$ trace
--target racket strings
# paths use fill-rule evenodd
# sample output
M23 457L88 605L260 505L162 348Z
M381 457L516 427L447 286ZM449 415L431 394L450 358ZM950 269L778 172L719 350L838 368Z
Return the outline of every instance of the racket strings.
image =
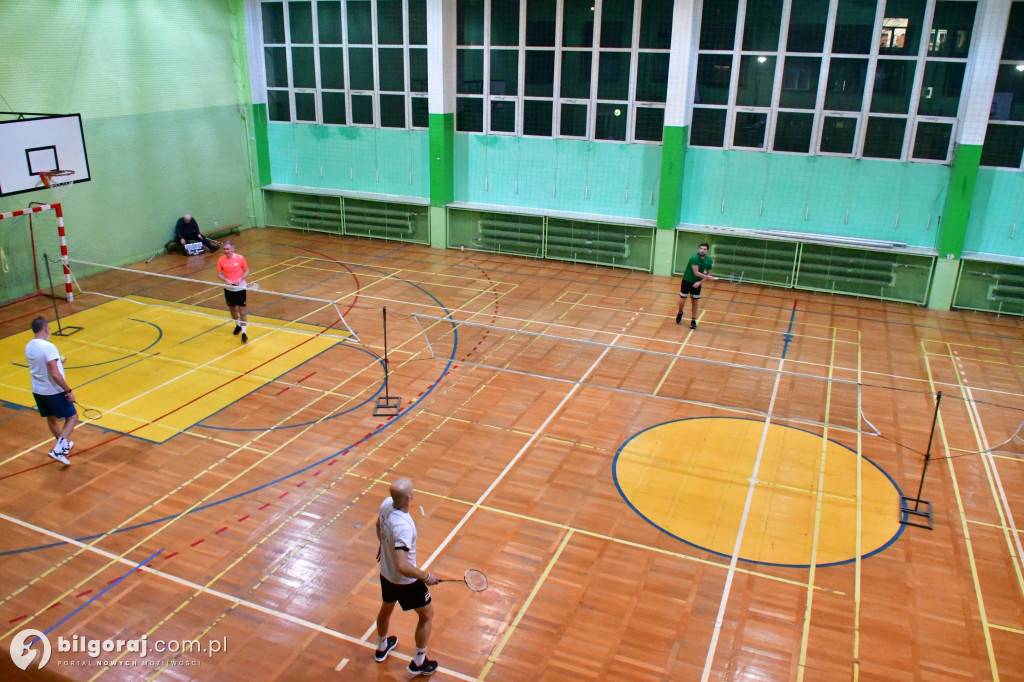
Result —
M472 590L477 592L486 590L489 585L488 579L484 573L475 569L470 569L466 571L464 579L465 584Z

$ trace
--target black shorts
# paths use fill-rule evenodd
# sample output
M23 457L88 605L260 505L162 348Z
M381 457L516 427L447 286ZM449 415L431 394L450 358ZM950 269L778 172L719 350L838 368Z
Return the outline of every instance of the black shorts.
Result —
M384 576L380 575L382 599L385 603L393 604L397 601L405 611L421 608L432 601L426 585L423 581L419 580L409 584L396 584L389 581Z
M685 299L689 296L696 300L700 298L701 290L701 286L693 286L697 283L691 283L684 279L681 281L680 296Z
M226 303L229 307L246 307L246 296L247 290L243 288L238 291L231 291L227 289L224 289L224 295Z
M37 394L33 393L37 407L41 416L46 417L54 416L60 418L69 418L77 413L73 403L69 401L64 393L45 395Z

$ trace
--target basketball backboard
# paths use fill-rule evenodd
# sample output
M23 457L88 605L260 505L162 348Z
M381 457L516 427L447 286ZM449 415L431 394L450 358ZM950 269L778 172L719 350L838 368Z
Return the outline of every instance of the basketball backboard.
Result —
M0 121L0 197L43 189L43 185L39 172L58 170L74 171L73 182L78 183L90 180L90 176L81 118L80 114L60 115L16 114L2 114L6 116L19 116L14 120Z

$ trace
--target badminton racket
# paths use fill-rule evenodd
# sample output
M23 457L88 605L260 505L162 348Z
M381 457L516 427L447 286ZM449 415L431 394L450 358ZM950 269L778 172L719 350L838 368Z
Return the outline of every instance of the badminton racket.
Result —
M223 287L229 291L235 292L245 290L259 290L260 286L258 282L249 282L242 285L235 285L225 284Z
M480 592L486 590L489 585L488 579L484 573L475 569L467 569L462 579L439 579L437 583L448 582L464 582L468 588L475 592Z
M82 406L83 408L82 413L85 418L91 420L97 420L102 417L102 413L98 408Z

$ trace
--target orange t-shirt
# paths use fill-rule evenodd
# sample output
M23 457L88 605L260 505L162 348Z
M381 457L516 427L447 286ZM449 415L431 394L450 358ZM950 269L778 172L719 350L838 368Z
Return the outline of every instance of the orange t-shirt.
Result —
M248 268L247 262L242 255L235 253L232 257L222 256L218 259L217 266L217 271L225 276L229 282L239 283Z

